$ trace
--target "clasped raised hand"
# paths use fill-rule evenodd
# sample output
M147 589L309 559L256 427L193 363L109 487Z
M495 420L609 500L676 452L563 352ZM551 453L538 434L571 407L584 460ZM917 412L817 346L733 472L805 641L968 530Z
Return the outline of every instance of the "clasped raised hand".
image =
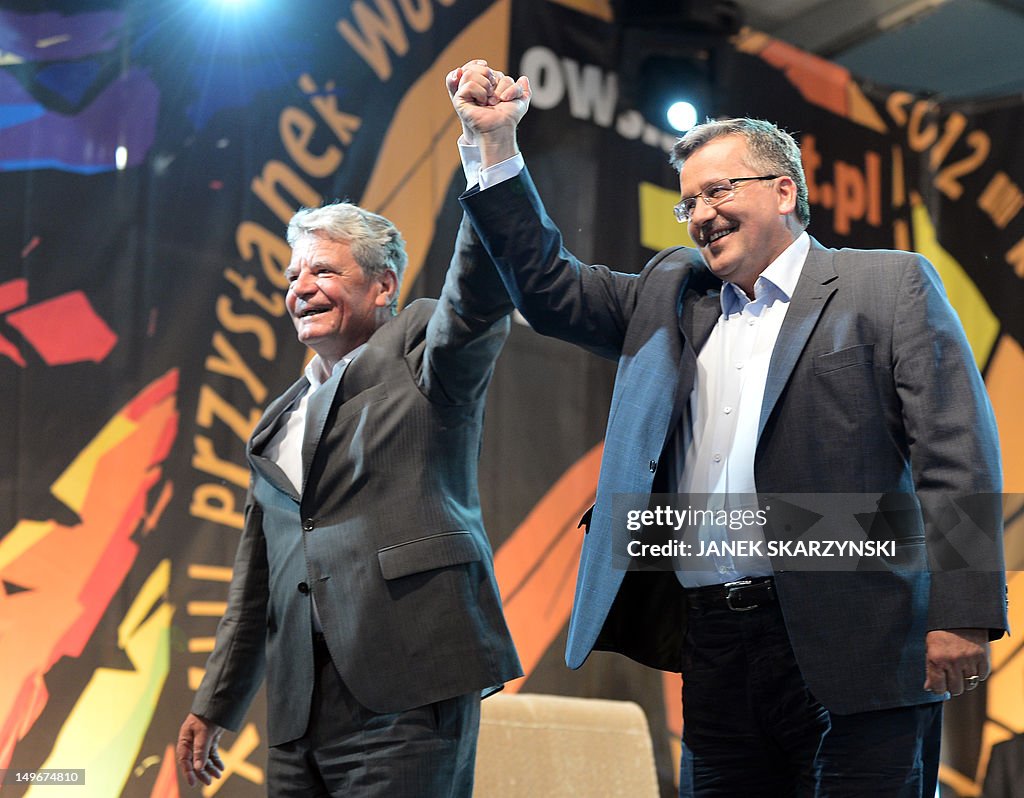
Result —
M466 142L479 144L485 161L495 162L515 155L518 151L515 139L516 127L528 109L531 96L529 80L525 75L516 80L489 66L486 61L477 59L451 71L446 77L446 87L455 109L462 123Z

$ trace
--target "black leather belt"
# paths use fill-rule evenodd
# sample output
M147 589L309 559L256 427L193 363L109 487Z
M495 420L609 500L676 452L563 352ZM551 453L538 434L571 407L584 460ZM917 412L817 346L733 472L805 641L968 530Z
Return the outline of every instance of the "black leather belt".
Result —
M687 589L686 595L689 606L696 609L726 609L736 612L748 611L777 601L774 579L770 577L758 577L756 578L747 578L724 584Z

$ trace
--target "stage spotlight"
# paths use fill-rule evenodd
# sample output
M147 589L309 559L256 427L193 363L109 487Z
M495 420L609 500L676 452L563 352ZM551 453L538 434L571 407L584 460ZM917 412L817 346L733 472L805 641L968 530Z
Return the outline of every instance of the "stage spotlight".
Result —
M639 111L649 123L667 131L681 132L699 121L721 115L728 90L731 56L729 37L738 31L742 23L740 9L734 0L612 0L617 22L621 27L619 72L622 100L626 105ZM672 104L683 99L693 107L685 113L695 121L667 119L667 111Z
M640 111L648 122L662 129L682 132L696 124L697 120L713 115L714 84L709 51L703 47L683 47L676 40L667 51L650 53L640 61L634 80L634 100L636 109Z
M666 112L666 117L669 124L674 130L680 133L684 133L696 124L699 116L699 110L691 103L685 100L679 100L671 103Z
M243 19L253 16L264 11L268 0L198 0L207 7L209 12L222 18Z

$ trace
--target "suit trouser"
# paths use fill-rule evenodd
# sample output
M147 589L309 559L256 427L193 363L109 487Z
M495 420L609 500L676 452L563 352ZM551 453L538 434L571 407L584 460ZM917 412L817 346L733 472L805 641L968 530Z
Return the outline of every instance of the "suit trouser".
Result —
M311 798L321 796L358 796L362 798L468 798L472 791L480 713L480 693L452 698L399 713L377 714L358 703L341 679L321 638L314 645L316 672L309 726L301 739L268 749L268 795L272 798Z
M868 796L875 798L930 798L935 794L941 733L941 702L845 715L830 713L810 692L797 665L778 603L771 603L746 612L691 607L682 659L684 723L680 784L680 798L790 797L809 798Z

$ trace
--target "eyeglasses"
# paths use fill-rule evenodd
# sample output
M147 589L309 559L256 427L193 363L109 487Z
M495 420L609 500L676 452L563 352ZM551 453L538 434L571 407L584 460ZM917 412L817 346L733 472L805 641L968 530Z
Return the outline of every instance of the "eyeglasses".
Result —
M682 199L673 209L676 220L680 223L685 223L691 220L698 197L703 199L709 206L714 207L734 197L739 184L748 181L760 181L777 179L780 175L774 175L728 178L712 184L702 189L699 194Z

